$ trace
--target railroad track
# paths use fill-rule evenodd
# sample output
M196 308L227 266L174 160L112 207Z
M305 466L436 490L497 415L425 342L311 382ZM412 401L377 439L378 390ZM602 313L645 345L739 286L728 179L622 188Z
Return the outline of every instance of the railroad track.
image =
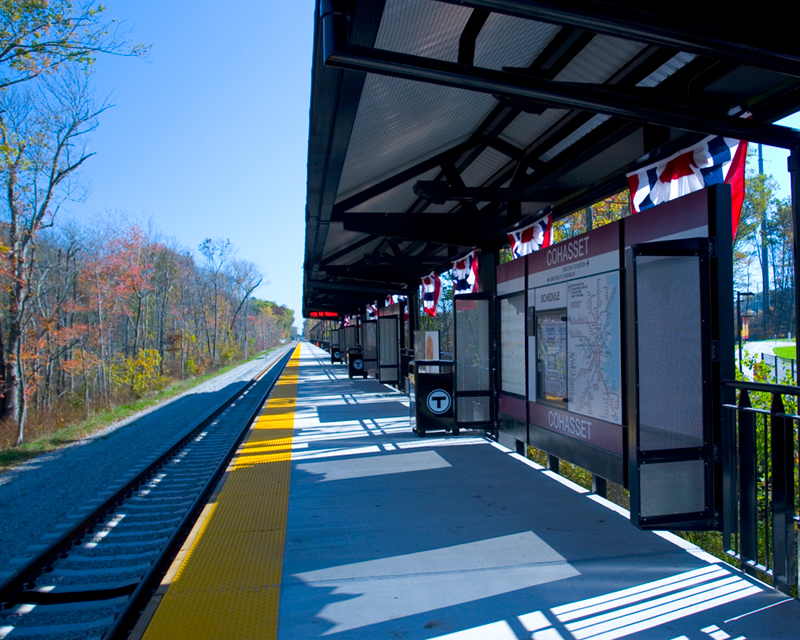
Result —
M80 522L57 535L56 540L0 584L0 639L39 638L74 640L125 638L161 580L249 427L294 351L291 347L204 421L91 512Z

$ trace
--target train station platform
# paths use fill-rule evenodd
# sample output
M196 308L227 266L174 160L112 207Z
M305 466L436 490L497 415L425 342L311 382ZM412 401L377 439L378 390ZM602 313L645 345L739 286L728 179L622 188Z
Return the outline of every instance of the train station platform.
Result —
M298 349L206 511L176 573L171 571L151 608L155 610L139 637L209 639L255 638L361 640L517 640L610 640L618 638L678 640L799 638L800 602L782 595L672 535L638 531L628 521L627 512L472 431L449 437L416 437L409 428L407 397L373 380L349 380L344 365L331 366L329 354L304 342Z

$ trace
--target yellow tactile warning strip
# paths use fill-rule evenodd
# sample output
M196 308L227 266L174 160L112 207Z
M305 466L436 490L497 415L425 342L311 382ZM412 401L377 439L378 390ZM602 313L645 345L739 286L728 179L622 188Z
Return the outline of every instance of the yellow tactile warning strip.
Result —
M154 615L144 634L144 640L187 638L192 640L243 639L267 640L276 638L291 466L291 446L297 391L299 348L298 346L262 412L253 425L203 526Z

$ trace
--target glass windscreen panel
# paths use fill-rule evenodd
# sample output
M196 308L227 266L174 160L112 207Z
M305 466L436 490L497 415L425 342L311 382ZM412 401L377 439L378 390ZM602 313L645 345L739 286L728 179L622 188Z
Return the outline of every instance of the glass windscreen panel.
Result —
M364 356L365 359L376 359L377 355L377 323L373 321L368 321L363 324Z
M382 366L397 366L399 362L398 320L394 317L387 317L385 318L379 318L379 329L378 333L379 337L379 364Z
M701 513L705 510L707 500L705 490L705 460L692 460L642 464L639 469L640 495L641 493L640 516L643 518L683 514Z
M440 332L437 330L418 330L414 332L414 360L418 362L426 360L433 361L440 359ZM421 365L417 364L417 371L421 373L440 373L440 367L436 365Z
M489 300L461 300L457 298L454 302L456 317L456 378L455 382L457 391L490 391L490 353Z
M488 422L491 418L491 411L490 399L485 396L478 397L462 396L457 398L456 403L456 414L458 417L458 422L461 424L473 422L480 423Z
M524 396L526 392L525 363L525 297L524 293L500 299L501 365L501 390L513 394Z
M639 384L639 450L646 451L702 447L704 443L702 331L700 297L700 259L695 256L639 256L636 263L637 335Z
M345 340L346 344L345 349L348 350L357 347L357 327L353 326L349 326L344 329Z

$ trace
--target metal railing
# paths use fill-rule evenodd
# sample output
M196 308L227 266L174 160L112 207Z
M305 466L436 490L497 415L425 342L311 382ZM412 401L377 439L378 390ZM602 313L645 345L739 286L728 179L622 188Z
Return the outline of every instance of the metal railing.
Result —
M737 389L739 396L737 405L723 404L724 408L733 413L735 427L727 442L723 441L723 546L727 554L738 560L743 571L758 578L770 581L774 587L787 594L798 584L797 565L798 556L797 535L798 512L796 495L798 464L798 430L799 414L787 412L783 396L791 396L790 409L796 412L800 387L743 381L725 381L723 385Z

